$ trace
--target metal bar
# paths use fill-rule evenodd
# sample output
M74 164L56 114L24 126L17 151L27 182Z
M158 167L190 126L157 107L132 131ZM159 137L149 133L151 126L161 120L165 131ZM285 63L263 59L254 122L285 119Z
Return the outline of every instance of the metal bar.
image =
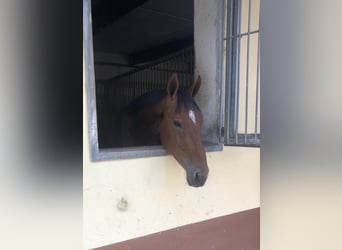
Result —
M147 85L146 82L146 69L142 71L142 79L141 88L146 89Z
M188 78L188 84L191 85L192 85L193 81L192 80L193 73L192 62L192 50L189 49L188 52L187 70L188 74L187 72Z
M249 51L250 47L250 35L248 34L247 39L247 56L246 75L246 91L245 110L245 143L247 143L247 135L248 117L248 94L249 76L249 61L250 55ZM248 33L249 33L250 29L250 24L251 20L250 15L251 17L251 0L249 0L248 15Z
M166 73L163 73L163 84L165 84L165 87L168 81L168 77ZM166 67L165 63L164 65L164 69Z
M138 66L126 64L118 63L111 62L99 61L95 61L94 64L97 65L101 65L114 66L125 67L134 68L138 68Z
M193 67L194 55L193 48L190 48L189 51L189 65L190 67L188 73L189 71L189 75L190 81L189 79L189 83L191 86L194 81L194 65Z
M135 97L139 95L139 90L137 86L139 86L136 83L136 74L132 74L132 80L130 82L130 88L132 88L132 96Z
M182 57L181 66L181 70L183 71L187 70L186 69L184 66L186 62L186 54L183 54ZM181 74L182 78L181 83L182 81L181 85L182 87L186 86L186 82L185 78L186 74L182 73Z
M153 86L151 82L151 78L150 80L151 76L151 72L150 69L147 69L147 73L146 71L147 75L147 79L148 87L148 91L152 90Z
M193 76L194 73L194 65L193 67L194 63L194 59L195 61L193 49L191 49L190 52L191 57L190 60L190 70L192 71L190 71Z
M143 72L143 84L142 85L144 89L148 89L149 85L148 86L147 75L147 70L146 68Z
M260 32L258 35L258 43L257 60L257 77L256 82L256 103L255 120L255 138L257 137L258 125L258 109L259 91L259 80L260 62Z
M91 148L91 158L93 161L97 154L99 149L98 136L97 121L96 98L95 84L94 67L93 42L92 31L91 8L91 0L83 0L83 21L84 49L85 71L86 79L87 101L88 125L89 131L88 135L89 141Z
M245 146L260 146L260 134L256 135L258 136L256 138L254 133L251 133L247 134L247 143L245 143L244 138L245 135L241 133L239 134L238 135L238 141L236 142L234 141L229 143L228 145Z
M226 74L225 78L226 84L226 95L225 104L226 108L225 113L225 140L228 144L230 141L230 132L231 106L231 102L232 80L232 69L233 65L232 61L233 55L232 57L233 49L232 47L233 43L233 39L230 35L233 31L233 6L234 0L228 0L227 3L227 8L226 12L227 14L226 37L229 39L226 39Z
M183 53L185 49L182 50L167 56L163 57L152 62L144 66L140 67L136 69L114 77L106 80L106 82L111 82L115 80L126 76L143 70L151 67L152 66L159 64L161 64L164 62L172 59L175 58ZM165 65L161 65L161 69L164 70L165 70Z
M144 72L144 83L142 87L143 87L144 91L148 91L150 87L150 85L148 79L148 69L145 69Z
M155 74L154 67L152 67L151 70L152 78L151 76L151 81L154 87L155 86L156 86L155 78Z
M160 71L159 72L159 78L158 76L159 80L158 82L159 86L162 84L164 84L163 75L164 74L162 70L162 66L163 65L159 64L158 67Z
M231 107L230 109L231 115L229 118L229 133L230 143L233 143L235 140L236 122L236 105L235 101L236 99L237 77L238 69L237 71L238 63L238 57L237 48L238 40L236 37L235 39L231 39L232 45L231 56L232 54L231 67L231 73L230 86L231 84L230 90L231 92L229 97L230 99ZM233 2L232 5L231 13L232 17L232 29L230 33L232 34L234 33L238 33L238 1L240 0L230 0Z
M154 83L153 82L153 76L154 72L152 68L149 69L150 75L150 85L152 88L153 89L157 88L156 87Z
M218 18L217 26L219 27L219 31L217 35L218 40L221 42L217 44L216 51L220 51L217 57L217 62L216 73L218 76L218 80L219 84L217 87L219 106L219 112L217 121L217 125L218 129L217 138L220 143L224 143L224 126L225 126L224 122L225 102L225 98L226 94L225 93L226 89L224 79L224 66L223 68L224 62L224 52L225 50L223 41L224 35L225 21L226 23L225 16L225 12L226 14L225 7L227 1L219 1L220 5L219 8L219 12L216 14L221 18Z
M239 94L240 72L239 67L240 69L240 39L238 36L236 39L236 54L237 52L236 58L237 58L235 63L237 64L236 67L236 73L235 71L236 76L236 80L235 85L236 83L235 92L235 104L234 109L235 107L234 114L234 128L235 138L235 142L238 143L238 120L239 114L238 116L239 108L238 106L239 102ZM241 0L238 0L237 3L238 3L237 10L237 31L238 35L240 33L241 25Z

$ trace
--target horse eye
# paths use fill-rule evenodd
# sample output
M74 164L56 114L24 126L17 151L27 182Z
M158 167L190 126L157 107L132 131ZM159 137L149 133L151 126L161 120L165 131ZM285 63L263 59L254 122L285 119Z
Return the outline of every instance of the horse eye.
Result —
M182 125L180 121L174 120L173 122L174 126L178 128L182 128Z

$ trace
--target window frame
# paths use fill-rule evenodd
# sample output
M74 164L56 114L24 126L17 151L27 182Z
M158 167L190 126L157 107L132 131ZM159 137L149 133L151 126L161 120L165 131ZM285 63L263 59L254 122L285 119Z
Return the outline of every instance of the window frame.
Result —
M167 155L167 153L162 145L158 146L128 147L101 149L99 148L97 124L96 95L94 63L93 47L91 9L91 0L83 0L83 19L84 47L85 73L87 104L88 126L88 134L91 156L91 160L94 161L110 160L125 159L149 157ZM219 151L223 149L223 143L218 143L220 144L205 145L206 152L215 151Z

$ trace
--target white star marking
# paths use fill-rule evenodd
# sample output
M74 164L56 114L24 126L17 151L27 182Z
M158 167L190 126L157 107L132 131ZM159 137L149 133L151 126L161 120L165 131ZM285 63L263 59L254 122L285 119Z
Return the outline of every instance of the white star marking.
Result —
M188 112L189 116L190 120L191 119L194 124L196 124L196 118L195 114L193 110L189 110L189 114Z

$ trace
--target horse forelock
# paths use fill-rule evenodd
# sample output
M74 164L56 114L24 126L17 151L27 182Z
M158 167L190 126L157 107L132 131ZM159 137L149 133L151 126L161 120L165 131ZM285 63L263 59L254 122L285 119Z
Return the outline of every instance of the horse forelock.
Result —
M177 98L177 102L176 113L179 113L183 107L187 110L194 110L200 112L201 112L200 109L196 103L193 98L188 91L180 90L178 93Z

